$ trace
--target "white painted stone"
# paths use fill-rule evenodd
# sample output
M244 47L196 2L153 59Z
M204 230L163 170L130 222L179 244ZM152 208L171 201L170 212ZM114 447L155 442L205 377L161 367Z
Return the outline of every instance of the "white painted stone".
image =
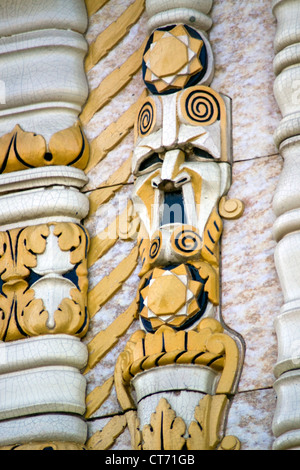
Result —
M212 369L204 366L188 365L184 365L172 365L154 368L136 375L132 382L136 393L137 402L150 395L165 391L178 390L187 390L200 392L208 394L213 394L215 390L218 378L218 374Z
M36 299L42 299L45 309L48 313L48 318L46 324L49 329L53 329L56 325L54 315L61 303L63 299L67 298L71 299L71 295L70 291L75 288L75 285L69 280L60 275L54 273L50 273L43 276L37 281L30 286L34 290Z
M291 431L299 431L300 425L300 371L298 370L286 372L278 378L274 384L274 388L277 396L277 405L273 421L272 429L275 436L277 438Z
M67 366L83 370L87 363L88 355L87 347L79 338L69 335L58 334L54 335L44 335L11 342L0 342L0 374L5 374L28 369L32 369L36 367L55 366Z
M1 126L0 135L11 132L17 123L24 130L43 135L48 142L54 133L72 126L77 120L82 107L88 96L88 88L84 68L84 58L87 52L87 44L82 34L87 26L87 16L84 0L66 1L56 0L50 4L43 0L41 2L13 0L12 2L2 1L0 8L1 15L0 26L1 37L0 44L0 122Z
M273 372L278 378L274 385L277 396L277 403L273 423L273 432L277 439L274 444L275 449L298 447L300 442L300 418L299 414L300 394L300 379L299 340L300 290L299 286L300 276L299 264L300 258L300 235L299 228L300 190L299 156L300 142L300 58L299 52L300 29L299 25L300 13L300 2L289 0L273 0L272 5L274 14L277 20L277 28L274 44L275 52L274 69L277 74L274 84L274 94L282 115L282 119L274 133L274 141L284 160L283 168L273 202L273 209L278 218L274 225L273 233L278 243L275 252L275 263L284 299L284 303L278 317L275 322L278 341L278 359Z
M51 188L41 188L28 190L25 198L23 192L16 193L12 196L6 195L0 197L0 220L1 230L5 230L30 225L37 225L42 223L59 222L73 222L78 223L87 216L89 209L89 202L86 195L73 188L69 188L62 186L54 186Z
M85 400L86 380L78 370L72 367L58 366L47 366L0 375L0 420L40 413L47 413L51 412L62 413L69 413L83 415L86 409Z
M56 166L50 166L46 167L43 167L2 174L0 180L0 194L6 194L22 190L52 186L57 185L72 187L80 189L88 182L88 178L83 171L74 167Z
M213 395L217 386L218 374L208 367L193 365L184 365L182 364L159 367L140 373L133 379L132 383L136 393L138 416L140 420L140 428L142 429L144 425L150 424L151 415L155 410L161 398L165 398L175 412L177 417L180 417L186 422L187 429L194 418L195 409L201 399L207 394Z
M274 373L277 378L283 373L291 370L299 368L300 364L300 308L294 308L294 309L283 311L275 318L275 323L278 345L278 356L276 364L274 368Z
M275 263L283 292L285 305L292 302L295 307L295 302L300 305L300 290L299 286L300 278L300 232L293 232L285 236L277 245L275 251Z
M66 441L81 444L85 444L87 437L87 424L80 416L54 413L40 415L23 417L0 422L0 446L31 443L29 442Z
M58 237L53 234L54 226L50 226L50 232L48 237L47 237L45 250L42 254L38 254L36 258L37 260L36 267L33 268L33 271L43 276L51 274L62 275L71 270L75 266L70 263L70 252L66 251L62 251L59 246ZM54 283L55 282L55 278L53 278ZM56 279L59 280L59 277Z
M187 439L188 435L188 428L191 422L194 421L195 408L199 405L199 401L206 395L200 392L198 392L181 390L176 392L166 391L151 395L141 400L138 407L138 417L140 421L140 429L143 429L144 426L150 424L151 420L151 416L155 411L161 398L165 398L176 414L176 417L182 418L186 425L187 429L185 436Z
M84 34L87 27L88 21L84 0L51 0L51 3L47 0L41 0L37 1L31 0L2 0L0 7L0 29L3 36L8 36L28 31L34 31L40 29L56 28L61 29L70 29Z

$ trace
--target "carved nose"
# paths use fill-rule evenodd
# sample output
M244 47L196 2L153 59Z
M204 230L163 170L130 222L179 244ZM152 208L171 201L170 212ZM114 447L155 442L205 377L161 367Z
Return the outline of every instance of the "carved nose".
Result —
M167 192L172 192L176 191L182 186L186 183L190 181L190 176L185 172L183 172L183 173L173 180L169 179L162 179L159 177L154 178L152 181L152 187L153 187L162 191Z
M159 189L165 192L171 192L175 191L176 188L175 187L174 181L165 179L167 180L162 180L158 185L158 189Z

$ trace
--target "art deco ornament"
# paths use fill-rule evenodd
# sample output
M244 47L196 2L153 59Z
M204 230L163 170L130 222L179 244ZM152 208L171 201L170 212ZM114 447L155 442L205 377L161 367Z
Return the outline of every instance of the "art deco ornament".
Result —
M177 25L158 29L150 37L147 44L143 60L143 75L145 83L150 91L155 94L167 94L187 87L194 83L198 83L206 73L207 69L207 51L204 41L198 32L192 28L186 25Z
M135 406L131 393L133 386L137 397L137 413L128 420L134 448L151 450L208 449L239 449L239 441L232 436L224 436L223 420L229 405L229 397L235 390L239 377L242 346L237 336L222 326L219 296L220 276L219 243L223 227L221 215L231 219L239 217L243 211L243 203L226 199L231 182L231 100L208 86L213 67L209 44L204 35L187 25L175 24L161 27L152 32L146 47L143 60L143 77L150 94L140 104L135 125L135 147L132 159L132 170L135 180L132 201L141 221L138 237L138 244L142 265L137 300L141 330L134 334L119 357L115 371L115 380L118 398L123 410L128 411ZM197 393L194 402L187 394L190 390Z

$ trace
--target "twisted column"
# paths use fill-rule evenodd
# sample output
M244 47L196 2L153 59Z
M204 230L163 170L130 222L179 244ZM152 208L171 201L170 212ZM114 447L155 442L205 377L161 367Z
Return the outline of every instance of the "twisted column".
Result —
M282 119L275 132L274 138L278 149L284 160L283 170L276 191L273 202L273 208L277 218L274 225L274 236L277 243L275 254L275 262L284 298L284 303L275 321L276 330L278 341L278 358L274 370L276 380L274 387L277 397L277 404L273 424L273 432L275 436L274 449L291 449L300 448L300 348L300 196L300 176L299 163L300 139L300 2L293 0L273 0L273 12L277 20L277 28L274 45L275 50L274 69L276 76L274 87L274 93L282 114Z

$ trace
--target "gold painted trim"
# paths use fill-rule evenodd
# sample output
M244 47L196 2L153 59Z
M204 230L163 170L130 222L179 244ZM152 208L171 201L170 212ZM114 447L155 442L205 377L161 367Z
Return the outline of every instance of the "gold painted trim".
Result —
M121 41L131 28L138 20L144 11L145 5L145 0L135 0L124 12L120 17L103 31L89 47L89 51L85 63L85 69L87 73L90 70Z
M109 396L111 392L114 383L114 379L115 378L111 377L106 380L102 386L97 387L89 393L86 398L86 411L85 418L88 419L99 409Z
M125 428L127 423L125 415L117 415L110 419L110 420L104 427L101 431L97 431L87 442L86 446L88 450L108 450L114 443L117 437L123 432Z
M133 129L136 118L136 114L139 107L140 99L145 99L148 93L144 90L141 95L141 97L124 112L117 121L112 123L98 136L90 143L90 158L87 166L85 169L85 174L90 171L107 156L107 154L117 146L129 133Z
M94 14L104 6L109 0L85 0L87 11L89 16L91 16Z
M91 318L95 315L106 302L121 288L123 283L127 279L137 266L138 262L138 249L135 245L134 247L128 256L122 260L120 264L114 269L112 271L109 275L104 277L94 288L89 291L88 296L88 310Z
M115 319L108 328L99 332L87 345L89 354L88 363L85 374L95 367L95 366L108 352L113 346L117 344L118 340L122 337L137 317L138 308L136 298L125 312L124 312Z
M100 206L112 198L117 191L122 188L125 183L127 182L131 175L131 155L109 178L109 179L98 188L92 191L89 196L89 216L95 213Z
M146 43L146 40L137 51L132 54L120 67L116 69L106 77L102 81L98 87L90 92L87 102L80 116L81 122L85 125L90 121L95 114L102 109L105 105L109 103L112 98L126 86L141 67L143 54Z

